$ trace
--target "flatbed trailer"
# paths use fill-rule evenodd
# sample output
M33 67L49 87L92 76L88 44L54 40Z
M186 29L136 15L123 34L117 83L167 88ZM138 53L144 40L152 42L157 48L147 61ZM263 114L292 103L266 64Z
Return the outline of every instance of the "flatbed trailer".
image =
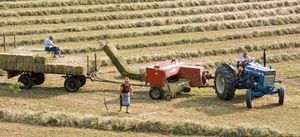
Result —
M36 85L41 85L45 80L45 74L60 74L65 78L64 87L68 92L77 92L81 87L85 85L87 78L93 77L98 70L99 66L96 62L99 62L96 55L92 58L87 57L69 56L62 58L53 58L53 54L44 52L31 52L25 53L16 52L12 53L0 53L0 66L3 70L7 71L7 78L9 79L14 77L19 76L18 81L23 84L22 89L30 89Z

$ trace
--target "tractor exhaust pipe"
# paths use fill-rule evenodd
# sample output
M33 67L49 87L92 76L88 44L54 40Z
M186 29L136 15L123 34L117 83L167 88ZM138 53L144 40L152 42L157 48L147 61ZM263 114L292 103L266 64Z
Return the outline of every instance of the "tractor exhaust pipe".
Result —
M263 58L263 62L265 68L266 66L266 49L264 49Z

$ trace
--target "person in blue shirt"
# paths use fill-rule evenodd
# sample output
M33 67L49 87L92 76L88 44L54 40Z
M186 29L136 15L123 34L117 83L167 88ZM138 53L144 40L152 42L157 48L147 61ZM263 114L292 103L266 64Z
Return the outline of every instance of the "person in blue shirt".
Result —
M45 49L45 50L50 52L54 52L54 56L55 58L58 54L59 57L62 57L60 49L58 45L54 44L53 40L54 42L54 36L52 35L50 35L49 38L45 39L44 43Z

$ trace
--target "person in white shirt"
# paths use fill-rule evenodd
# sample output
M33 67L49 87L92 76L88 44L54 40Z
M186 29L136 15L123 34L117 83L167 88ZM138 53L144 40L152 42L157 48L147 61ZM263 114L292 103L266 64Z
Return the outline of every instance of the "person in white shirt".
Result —
M54 44L53 40L54 42L54 36L52 35L51 34L47 40L46 38L44 42L45 50L45 51L54 52L54 56L55 58L57 54L59 57L62 57L60 49L58 45Z
M249 63L251 60L250 55L249 57L247 49L243 49L243 53L240 57L239 62L238 66L239 64L238 71L238 76L240 77L242 73L244 70L245 65Z

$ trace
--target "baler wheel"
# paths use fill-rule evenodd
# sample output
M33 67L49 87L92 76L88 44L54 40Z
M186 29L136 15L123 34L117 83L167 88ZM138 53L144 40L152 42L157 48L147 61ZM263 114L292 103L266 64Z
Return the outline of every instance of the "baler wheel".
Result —
M81 84L79 79L73 77L69 77L65 80L64 85L65 89L69 92L75 92L79 91Z
M283 105L284 103L285 93L284 95L285 89L282 87L281 87L278 92L279 100L279 105Z
M171 101L172 100L172 96L170 95L168 95L165 97L167 101Z
M149 91L149 95L151 99L156 100L161 100L164 96L164 92L162 88L158 87L151 87Z
M252 108L252 90L251 89L247 89L246 92L246 104L247 108Z
M230 70L231 69L225 66L224 66L217 68L217 69L215 73L214 83L215 87L215 92L217 95L219 99L224 100L230 100L234 98L235 94L236 87L235 89L236 83L235 74Z
M20 88L23 89L31 89L34 83L33 84L33 80L32 77L28 74L23 74L18 78L18 82L22 83L24 85Z

